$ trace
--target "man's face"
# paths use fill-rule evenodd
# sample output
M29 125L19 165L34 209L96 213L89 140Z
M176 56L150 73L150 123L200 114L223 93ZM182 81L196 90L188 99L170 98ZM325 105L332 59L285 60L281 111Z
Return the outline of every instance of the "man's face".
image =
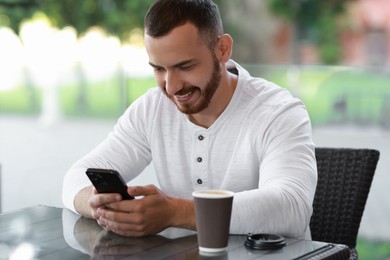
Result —
M145 44L149 57L151 66L153 67L157 83L167 97L173 101L181 112L188 114L196 114L201 112L207 108L211 102L214 95L220 84L221 78L221 73L220 64L216 56L201 39L198 35L197 29L192 25L187 23L172 30L168 35L156 38L151 37L145 34Z

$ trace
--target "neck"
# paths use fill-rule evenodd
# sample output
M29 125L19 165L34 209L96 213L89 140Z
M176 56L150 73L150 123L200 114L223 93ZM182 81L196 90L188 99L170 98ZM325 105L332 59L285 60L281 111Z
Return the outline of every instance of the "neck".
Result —
M193 123L197 125L205 128L209 128L218 118L221 115L228 105L232 98L237 84L237 76L228 72L227 69L223 71L221 82L210 103L208 107L204 110L199 113L189 115L189 120Z

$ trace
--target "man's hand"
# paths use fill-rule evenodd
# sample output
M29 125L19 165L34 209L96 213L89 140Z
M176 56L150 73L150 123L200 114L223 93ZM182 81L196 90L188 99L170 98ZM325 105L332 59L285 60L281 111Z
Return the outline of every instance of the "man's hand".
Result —
M148 186L137 186L128 188L128 193L133 196L138 197L143 197L132 200L122 200L118 201L116 196L112 194L96 194L89 199L89 204L92 210L92 217L96 219L101 226L107 230L125 236L143 236L157 233L169 227L181 227L191 229L195 229L195 217L193 200L176 198L168 196L152 184Z
M82 189L76 196L74 201L74 205L77 212L84 217L89 218L98 219L99 215L97 214L97 210L102 207L109 203L121 201L122 199L119 194L98 194L96 190L93 186L89 186Z

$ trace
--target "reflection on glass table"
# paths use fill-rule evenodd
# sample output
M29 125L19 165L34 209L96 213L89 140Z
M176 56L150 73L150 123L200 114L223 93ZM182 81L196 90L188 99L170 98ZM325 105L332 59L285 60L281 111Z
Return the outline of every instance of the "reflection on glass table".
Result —
M156 235L139 238L121 236L104 230L93 220L83 218L66 209L42 206L35 206L15 211L0 214L0 259L106 259L207 259L310 259L314 257L318 259L331 256L340 259L348 259L349 255L348 247L341 245L334 245L322 242L286 238L286 246L276 250L255 250L245 247L244 243L248 237L244 235L230 235L227 251L218 255L203 255L199 253L196 232L190 230L175 228L170 228Z

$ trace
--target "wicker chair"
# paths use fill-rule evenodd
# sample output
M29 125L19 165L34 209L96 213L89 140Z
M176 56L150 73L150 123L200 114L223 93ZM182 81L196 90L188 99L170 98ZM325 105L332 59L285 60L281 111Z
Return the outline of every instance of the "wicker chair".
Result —
M347 245L350 249L351 259L357 259L358 256L355 248L359 228L368 195L379 157L379 151L368 149L323 148L316 148L315 152L316 154L318 173L318 182L313 204L313 213L310 224L312 239L318 241L322 241Z

